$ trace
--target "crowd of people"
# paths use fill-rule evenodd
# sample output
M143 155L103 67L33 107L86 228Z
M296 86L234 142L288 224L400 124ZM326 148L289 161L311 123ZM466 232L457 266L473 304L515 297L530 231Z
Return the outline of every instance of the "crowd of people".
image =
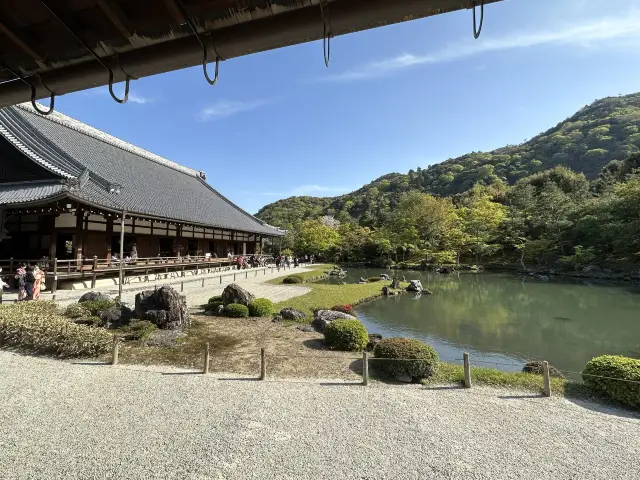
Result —
M291 269L292 265L296 268L302 263L314 264L315 259L314 255L297 256L278 254L274 254L274 258L276 267L279 272L280 268L287 269Z
M45 287L45 272L37 265L28 265L24 263L19 265L14 276L18 290L18 300L21 301L38 300L40 297L40 293ZM3 289L11 287L3 280L1 280ZM0 273L2 270L0 267Z

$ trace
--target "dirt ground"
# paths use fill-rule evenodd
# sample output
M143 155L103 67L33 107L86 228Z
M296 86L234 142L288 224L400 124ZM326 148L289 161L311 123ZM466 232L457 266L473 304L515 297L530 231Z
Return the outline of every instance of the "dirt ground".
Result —
M362 366L361 357L358 353L333 351L327 349L323 342L323 335L316 332L305 332L298 329L299 324L285 323L275 323L269 318L245 318L239 319L192 315L192 326L185 337L179 338L175 346L142 346L128 343L120 348L120 361L124 363L155 364L168 364L185 367L203 368L204 346L208 341L210 345L210 372L235 373L249 378L259 376L260 370L260 348L266 348L267 377L298 378L313 378L357 380L361 378Z

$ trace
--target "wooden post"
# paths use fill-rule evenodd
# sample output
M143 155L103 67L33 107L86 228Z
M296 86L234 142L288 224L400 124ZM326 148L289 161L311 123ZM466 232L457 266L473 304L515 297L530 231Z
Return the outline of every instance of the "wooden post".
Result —
M201 281L202 285L200 286L205 287L205 280L206 279L202 278L202 283Z
M546 397L550 397L551 395L550 374L549 371L549 365L547 361L543 361L543 372L544 390L544 394Z
M261 348L261 367L260 380L265 380L266 378L266 353L265 348Z
M12 257L10 257L9 273L12 274L13 274L14 264L14 258Z
M364 351L366 352L363 352L363 372L362 377L363 375L362 385L364 386L368 386L369 384L369 352Z
M58 262L57 258L54 258L53 275L53 279L52 290L53 300L55 301L56 297L57 287L58 278L57 274L58 266Z
M471 388L472 385L471 380L471 374L470 367L469 354L466 352L463 353L464 371L464 387L467 388Z
M185 275L185 271L184 271L185 269L184 264L181 268L181 276L184 277Z
M184 281L181 281L181 290L179 291L183 292L184 290Z
M118 363L118 359L119 341L119 337L115 335L114 335L113 339L112 354L112 363L111 361L112 366L116 366Z
M210 345L208 341L205 345L204 361L203 374L207 374L209 373L210 353Z
M234 273L234 283L236 280L236 273Z
M97 267L97 260L98 262L97 256L94 255L93 259L92 272L92 276L91 287L93 290L96 286L97 272L96 273Z
M220 284L222 284L222 280L223 276L221 275L220 274L219 281L220 279Z
M245 271L245 279L248 279L248 271Z
M122 292L124 277L124 240L125 224L125 220L126 210L123 210L121 220L120 243L119 256L119 268L118 297L120 302L122 302Z

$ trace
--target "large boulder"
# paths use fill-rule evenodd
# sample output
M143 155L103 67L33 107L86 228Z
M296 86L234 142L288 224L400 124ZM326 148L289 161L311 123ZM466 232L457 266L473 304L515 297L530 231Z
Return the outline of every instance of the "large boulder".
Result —
M80 303L90 301L110 301L111 299L109 296L101 292L92 291L86 293L82 295L78 301L78 303Z
M394 289L399 289L400 287L400 282L398 278L394 277L391 284L391 288Z
M351 315L342 312L330 310L317 310L314 315L314 320L312 321L312 325L319 333L324 333L326 326L330 324L333 320L342 319L357 320L357 318Z
M302 321L306 317L305 313L299 310L291 308L283 308L280 312L280 316L284 319L293 321L298 322Z
M523 372L528 373L543 375L544 371L543 362L541 361L532 361L527 363L526 363L522 370ZM551 377L565 378L564 376L557 368L552 365L549 365L549 373Z
M100 319L100 326L107 328L119 328L128 325L134 317L134 313L131 308L124 304L119 305L121 306L116 305L107 309L98 311L96 316Z
M135 311L137 318L150 321L160 328L172 330L190 326L190 320L185 296L182 295L172 288L167 286L164 286L156 290L143 291L137 294L135 298Z
M255 299L256 297L252 294L235 283L232 283L225 288L222 294L223 305L226 306L230 304L240 304L244 305L248 307Z
M411 280L409 285L406 289L407 291L421 293L423 290L420 280Z

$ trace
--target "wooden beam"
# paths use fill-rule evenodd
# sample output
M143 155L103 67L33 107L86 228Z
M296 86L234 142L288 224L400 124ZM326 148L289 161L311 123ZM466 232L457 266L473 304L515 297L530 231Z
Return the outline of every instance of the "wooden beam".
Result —
M18 33L19 29L15 26L10 24L7 19L3 19L0 23L0 32L4 33L10 40L33 59L34 61L39 62L43 60L43 57L31 47L21 34Z
M97 3L104 13L124 37L128 39L133 37L133 28L131 28L131 22L121 9L117 3L106 0L97 0Z
M163 0L166 6L172 16L176 21L179 25L183 25L187 23L187 19L183 12L183 10L179 4L174 0Z

